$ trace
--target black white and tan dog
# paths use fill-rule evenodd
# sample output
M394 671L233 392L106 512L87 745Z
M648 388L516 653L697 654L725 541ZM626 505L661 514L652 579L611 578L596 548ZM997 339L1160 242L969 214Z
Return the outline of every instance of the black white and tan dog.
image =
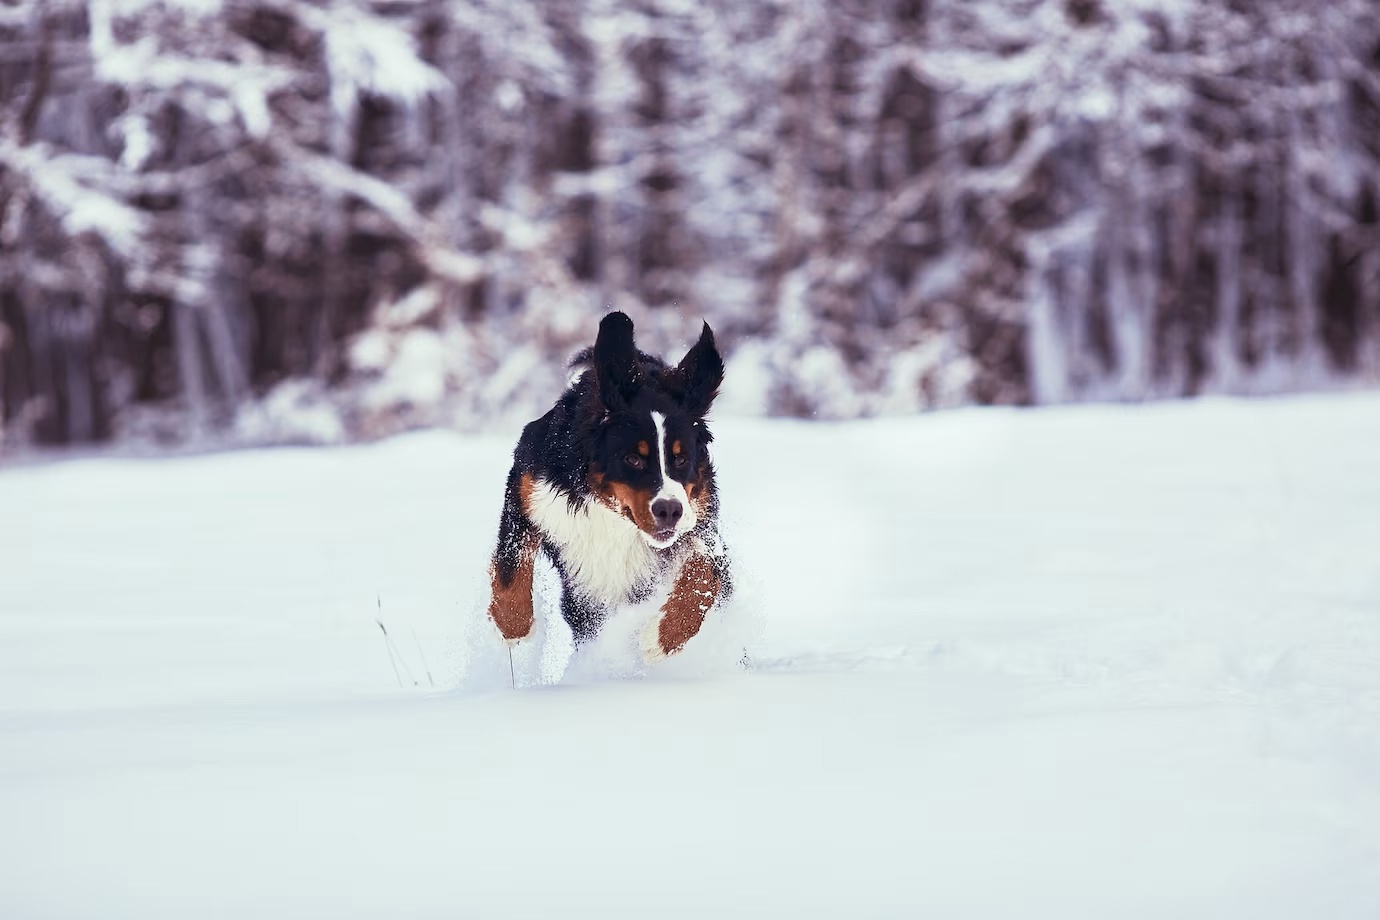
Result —
M713 439L705 419L723 378L724 366L707 323L698 341L675 367L635 348L632 320L619 311L602 319L594 347L578 354L571 366L585 368L548 413L525 426L513 455L491 568L492 593L488 613L505 639L514 644L530 635L533 627L533 571L539 552L548 556L560 578L560 612L571 627L577 647L593 640L611 610L668 592L659 614L642 633L642 650L649 662L676 653L698 633L706 615L729 591L728 561L719 532L719 498L708 447Z

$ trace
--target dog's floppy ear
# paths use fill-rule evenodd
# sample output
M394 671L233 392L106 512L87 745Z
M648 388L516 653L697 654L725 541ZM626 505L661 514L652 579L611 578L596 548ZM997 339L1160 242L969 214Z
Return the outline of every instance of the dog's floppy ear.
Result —
M627 315L621 312L611 312L601 321L593 353L593 364L598 381L600 398L606 409L617 409L623 407L631 398L639 382L638 356L633 337L633 323Z
M706 321L703 326L700 338L678 365L677 372L684 384L683 407L693 417L703 417L708 411L724 378L724 364L715 344L713 332Z

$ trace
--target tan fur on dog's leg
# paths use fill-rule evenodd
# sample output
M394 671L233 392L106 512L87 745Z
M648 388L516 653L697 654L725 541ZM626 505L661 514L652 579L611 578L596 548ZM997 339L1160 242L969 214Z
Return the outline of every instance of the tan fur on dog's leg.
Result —
M719 578L707 556L697 553L687 558L677 576L670 595L662 608L660 616L651 622L643 632L641 642L644 657L649 662L654 662L677 652L698 633L706 615L716 601L721 587Z
M533 622L533 574L538 542L534 535L526 541L517 559L513 577L507 586L503 584L496 565L492 565L490 570L492 591L488 614L510 647L525 638L531 633Z

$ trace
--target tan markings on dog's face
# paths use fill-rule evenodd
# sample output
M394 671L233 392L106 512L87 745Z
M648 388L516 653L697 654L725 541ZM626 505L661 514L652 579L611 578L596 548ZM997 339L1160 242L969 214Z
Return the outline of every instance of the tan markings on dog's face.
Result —
M640 530L649 535L654 535L657 528L650 509L653 496L649 491L635 489L623 483L609 481L602 473L591 471L588 480L593 491L603 503L635 524Z
M588 480L595 499L614 512L621 513L621 504L606 481L604 474L591 470L589 474Z
M682 452L682 442L679 440L675 440L672 445L672 451L673 455L678 457Z
M657 527L651 514L652 492L635 489L623 483L612 483L610 488L619 505L619 513L631 520L640 530L649 535L655 534Z
M707 558L697 553L688 558L677 577L670 595L662 608L663 613L658 628L658 641L664 654L669 655L678 651L698 633L708 611L717 599L721 586L720 581Z
M698 516L703 517L708 516L710 494L706 485L705 466L701 465L697 470L695 479L685 484L687 496Z
M650 448L649 443L645 441L639 441L637 445L637 451L641 456L646 457L650 455Z

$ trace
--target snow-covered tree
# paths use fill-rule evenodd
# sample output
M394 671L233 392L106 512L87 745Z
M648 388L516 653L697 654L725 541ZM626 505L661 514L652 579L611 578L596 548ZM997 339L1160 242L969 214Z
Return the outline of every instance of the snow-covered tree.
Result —
M431 423L475 426L536 411L562 382L562 364L609 306L632 311L652 348L684 346L705 316L719 329L746 409L841 418L967 403L1131 399L1212 391L1259 392L1380 378L1380 8L1368 0L1251 4L1196 0L749 0L12 0L0 7L0 442L71 442L123 436L333 440Z

